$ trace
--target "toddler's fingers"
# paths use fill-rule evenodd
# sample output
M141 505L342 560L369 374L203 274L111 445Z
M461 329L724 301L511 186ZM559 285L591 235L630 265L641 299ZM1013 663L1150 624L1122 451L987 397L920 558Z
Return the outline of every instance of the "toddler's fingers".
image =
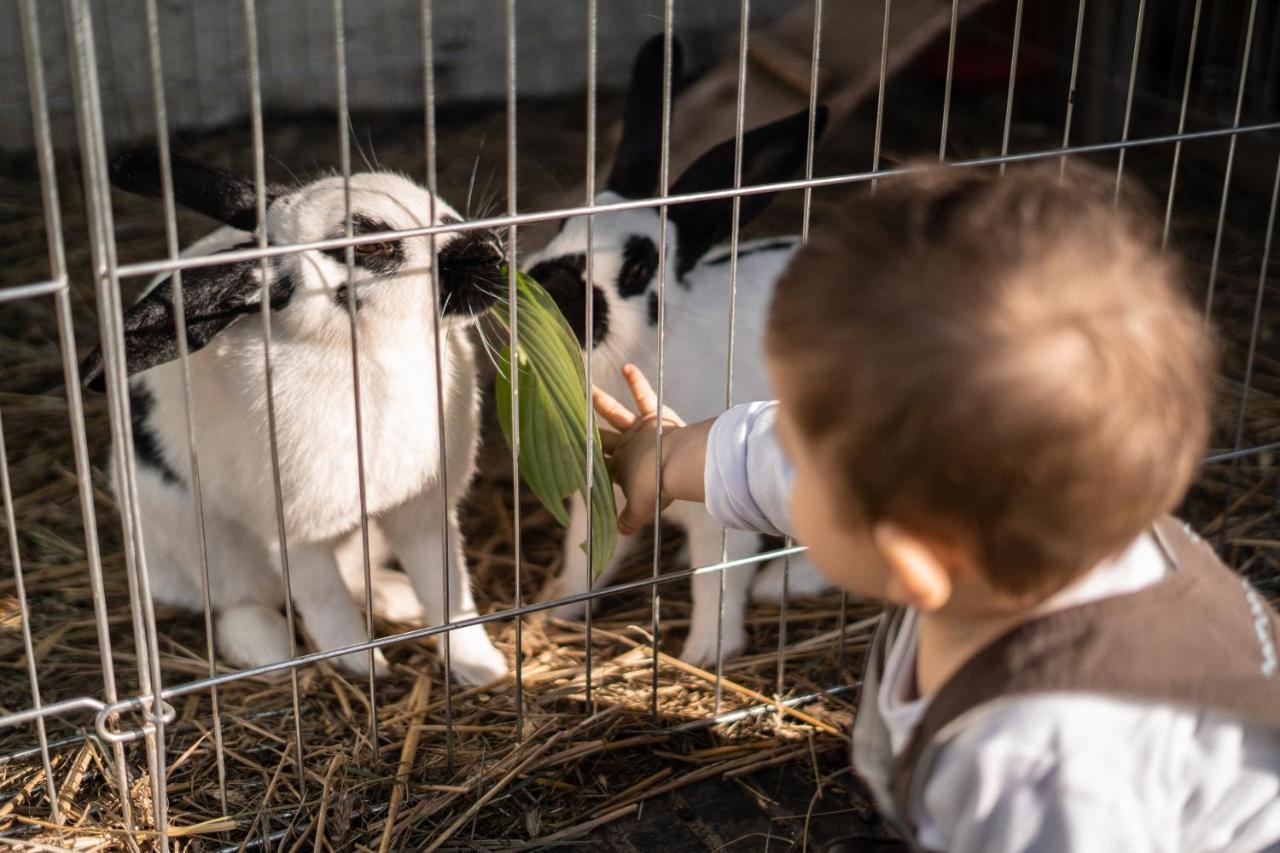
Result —
M602 417L618 432L625 432L633 426L638 417L633 412L606 392L598 387L593 387L592 400L597 413Z
M634 501L629 500L619 515L617 522L617 526L619 533L625 536L631 536L647 523L648 517L641 511L633 510Z
M641 416L647 416L656 415L658 410L656 394L642 371L633 364L626 364L623 369L623 373Z
M664 431L673 428L681 428L687 426L686 422L674 411L669 406L664 406L662 419Z

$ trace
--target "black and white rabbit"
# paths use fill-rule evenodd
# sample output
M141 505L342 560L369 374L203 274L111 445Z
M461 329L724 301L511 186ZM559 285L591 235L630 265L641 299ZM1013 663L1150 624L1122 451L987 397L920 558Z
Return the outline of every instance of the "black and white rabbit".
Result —
M731 235L732 199L669 206L667 210L664 402L691 422L717 415L724 409L730 287L730 253L721 243ZM630 399L618 371L627 362L637 364L652 380L657 374L658 281L660 210L645 208L595 215L592 226L593 381L620 399ZM641 49L634 63L620 146L598 205L651 196L659 183L663 40L656 36ZM798 235L739 243L738 250L733 397L740 402L771 397L763 361L763 331L773 285L799 244ZM528 273L548 289L584 342L587 216L565 220L557 237L523 264ZM804 162L809 122L807 111L746 132L743 139L742 186L785 181ZM757 600L778 602L782 586L782 565L778 562L757 573L740 569L726 571L722 654L732 657L746 646L745 609L749 591ZM681 658L699 666L716 660L719 577L701 573L692 580L693 614ZM672 195L733 187L735 148L732 138L699 157L669 188ZM698 504L676 502L663 515L685 527L693 566L706 566L721 560L721 529ZM586 510L581 498L574 499L561 572L543 595L551 599L588 589L587 559L579 545L586 537ZM823 579L805 558L793 558L789 589L796 594L812 594L827 589ZM728 558L743 558L761 550L758 535L732 530L728 534ZM770 194L742 196L739 222L744 225L769 205ZM638 537L623 538L600 584L634 548ZM570 603L553 611L561 617L581 618L586 605ZM680 44L673 41L673 77L679 79ZM820 107L815 121L818 134L825 126L826 110Z
M387 547L406 569L403 574L374 563L374 610L388 618L437 624L444 621L442 519L447 509L450 619L476 616L455 508L474 475L479 401L474 355L466 330L504 284L502 244L488 231L451 231L437 235L441 345L448 492L442 488L438 419L431 238L395 237L354 247L365 484L375 556ZM271 365L285 534L293 600L312 644L326 650L364 641L367 631L352 594L363 589L348 279L344 249L277 254L266 263L271 303ZM260 298L262 291L260 260L186 269L181 277L213 610L220 654L240 664L259 665L284 659L289 651L269 438ZM153 596L158 602L194 609L202 608L199 547L190 478L183 374L177 356L171 277L162 277L123 316L140 511ZM256 246L255 232L264 228L268 245L300 244L345 235L344 179L332 175L292 189L269 187L265 222L257 222L254 184L217 168L174 157L173 182L177 202L226 225L188 247L185 257ZM381 171L350 176L350 218L356 235L461 222L455 209L406 177ZM452 632L452 671L464 683L481 684L505 675L508 665L480 625ZM110 173L116 187L152 196L160 193L159 159L154 149L138 149L115 158ZM84 363L86 384L102 387L102 355L95 350ZM368 654L355 652L338 660L349 672L368 672ZM374 669L387 666L379 651Z

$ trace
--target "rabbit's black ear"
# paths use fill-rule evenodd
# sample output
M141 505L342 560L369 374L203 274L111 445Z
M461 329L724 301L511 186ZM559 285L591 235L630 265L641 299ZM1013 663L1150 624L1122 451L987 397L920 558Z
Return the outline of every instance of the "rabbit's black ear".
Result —
M806 110L745 133L743 137L741 185L745 187L784 181L804 163L807 146L809 114ZM733 204L731 197L704 202L674 205L668 208L668 218L677 225L678 249L677 275L683 275L710 249L728 237L731 233ZM688 167L671 188L671 195L727 189L733 187L735 152L735 140L730 139L713 148ZM740 207L740 224L745 225L765 209L773 197L772 193L742 195ZM828 112L825 106L818 106L815 118L815 142L825 127Z
M260 264L255 260L185 270L182 275L183 308L189 352L193 353L204 347L219 333L246 314L257 311L261 303ZM173 282L172 277L158 285L123 313L126 371L130 375L178 358L178 351L175 321ZM102 391L105 387L104 366L101 350L96 347L81 364L82 381L89 390ZM286 305L292 293L292 283L283 276L271 287L271 306L278 309Z
M171 161L175 202L240 230L253 231L257 223L257 204L255 186L253 182L230 172L177 155L171 155ZM124 152L113 159L109 168L112 185L127 191L150 196L159 196L162 191L159 151L154 147L141 147ZM265 188L267 205L280 193L280 188L269 185Z
M607 189L627 198L641 198L653 193L659 178L663 99L664 36L658 35L651 38L642 46L634 61L621 138L615 160L605 185ZM673 35L671 47L672 98L681 75L682 59L682 44Z

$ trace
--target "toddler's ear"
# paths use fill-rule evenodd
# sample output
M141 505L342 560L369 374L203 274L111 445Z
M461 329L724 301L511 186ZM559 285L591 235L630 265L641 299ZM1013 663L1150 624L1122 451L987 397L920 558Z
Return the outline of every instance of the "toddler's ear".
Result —
M889 522L882 522L875 525L872 532L874 542L890 570L885 596L896 604L911 606L926 612L936 611L946 604L952 594L952 578L945 561L938 551L925 540Z

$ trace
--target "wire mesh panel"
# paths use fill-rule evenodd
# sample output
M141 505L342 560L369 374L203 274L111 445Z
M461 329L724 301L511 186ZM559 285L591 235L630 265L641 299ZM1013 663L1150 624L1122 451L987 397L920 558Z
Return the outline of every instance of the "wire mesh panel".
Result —
M520 412L523 374L513 370L502 401L490 390L498 363L521 335L517 270L570 277L560 306L581 340L587 386L617 382L623 359L651 363L657 411L695 386L712 414L760 395L759 326L771 281L750 256L799 248L842 202L932 162L1002 172L1024 162L1089 158L1158 196L1166 246L1186 254L1191 288L1224 342L1213 446L1183 511L1266 596L1280 595L1276 556L1279 353L1270 330L1273 233L1280 190L1280 71L1264 50L1280 24L1268 4L1089 2L898 0L837 10L826 4L650 2L646 16L595 0L549 7L490 0L470 31L444 0L380 4L228 4L206 31L198 12L142 0L118 19L93 0L18 1L11 72L26 82L0 180L14 189L0 305L0 476L7 574L0 581L0 639L12 672L0 687L0 839L19 847L87 845L126 849L512 848L586 839L605 846L625 818L633 846L683 823L709 848L752 836L802 847L870 818L849 813L846 738L858 676L878 610L816 581L797 543L748 541L656 498L653 532L626 538L616 571L567 583L572 565L593 566L591 485L567 531L521 482L521 458L539 438L514 417L505 442L497 412ZM720 204L724 238L696 258L721 287L690 311L686 215ZM796 113L796 173L759 178L752 166L752 128ZM718 143L728 167L713 184L681 180ZM251 399L210 379L217 358L254 380ZM651 49L648 95L628 89L623 68ZM228 41L213 76L192 72L192 51L221 52ZM716 363L689 363L688 335L716 348ZM641 189L619 177L630 157L652 178ZM216 317L191 313L232 291L232 307ZM649 98L641 146L625 122ZM291 110L280 80L310 82ZM674 795L691 797L706 814L690 819ZM157 302L146 324L130 306ZM166 362L165 380L137 377Z

